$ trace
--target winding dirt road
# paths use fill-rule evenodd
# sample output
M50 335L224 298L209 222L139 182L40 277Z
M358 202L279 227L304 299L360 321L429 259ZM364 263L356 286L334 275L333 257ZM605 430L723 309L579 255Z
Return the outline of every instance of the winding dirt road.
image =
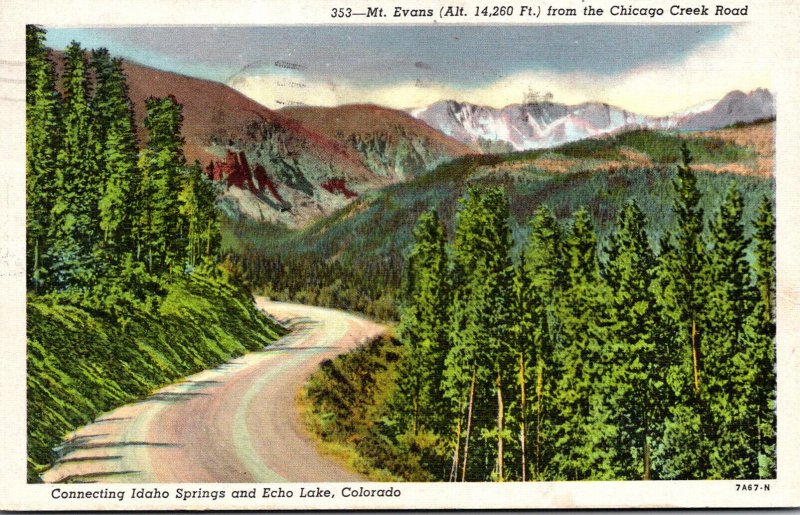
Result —
M105 414L96 421L75 431L60 450L62 458L42 476L45 482L82 481L127 482L310 482L360 481L364 478L319 454L315 444L305 430L296 406L296 396L304 382L323 360L345 352L379 335L385 330L383 326L341 311L301 305L272 302L259 298L256 302L261 309L292 327L292 332L271 346L187 378L181 382L161 389L148 398Z

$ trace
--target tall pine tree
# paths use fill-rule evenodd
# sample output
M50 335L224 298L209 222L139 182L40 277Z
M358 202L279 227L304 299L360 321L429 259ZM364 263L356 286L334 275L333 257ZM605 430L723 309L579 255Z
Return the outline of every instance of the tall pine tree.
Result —
M741 351L734 361L734 370L744 390L750 394L746 400L747 410L746 424L751 448L748 465L748 477L765 479L776 477L776 409L775 298L776 279L775 244L775 219L772 204L765 196L759 207L755 233L755 297L752 312L746 317L739 341ZM755 458L755 470L750 468Z
M100 149L90 101L90 92L85 52L77 42L72 42L64 53L65 69L63 79L64 94L63 111L63 135L58 154L55 187L56 195L52 213L49 252L56 286L63 288L72 286L85 287L93 283L97 276L97 261L93 256L93 249L100 236L98 220L98 207L104 186L98 171Z
M185 235L186 246L185 250L186 262L190 269L208 269L216 264L221 241L218 214L216 207L217 192L214 185L201 170L200 165L196 163L187 169L184 178L184 184L178 199L180 203L179 210L181 217L181 226L180 233Z
M447 337L449 289L447 277L447 260L444 230L434 210L421 215L414 230L414 243L406 261L403 302L399 332L400 339L405 347L406 359L398 376L400 404L406 410L411 421L411 429L415 435L421 430L440 430L447 421L440 419L443 411L441 388L442 376L447 348Z
M55 71L44 44L45 30L29 24L26 28L26 204L27 284L30 289L41 292L50 288L51 282L49 261L44 257L50 255L48 233L52 223L51 214L56 188L57 159L61 136L59 113L60 99L55 87Z
M451 309L451 348L446 359L445 393L451 401L452 419L461 421L461 406L465 408L464 437L460 475L461 479L504 479L504 444L508 434L504 426L506 413L504 395L510 384L503 373L508 370L509 354L506 343L510 335L510 303L512 296L513 279L510 258L510 235L508 225L508 199L502 191L493 189L484 192L471 187L466 197L462 200L457 222L453 256L453 277L454 297Z
M603 350L604 361L609 365L608 373L598 379L604 392L603 401L612 415L612 423L617 429L615 468L615 477L630 479L652 479L651 450L660 433L664 407L661 402L666 384L663 370L667 363L665 354L658 344L655 326L657 322L656 301L651 288L655 265L655 257L647 237L645 216L635 202L630 201L618 215L617 228L612 235L606 272L612 292L610 318L614 324Z
M163 98L149 98L146 103L147 113L144 123L149 136L146 148L140 153L139 164L141 179L138 196L144 200L144 205L139 212L139 220L135 221L137 258L145 262L149 273L157 275L170 274L183 267L186 250L185 234L179 211L180 180L186 164L183 152L183 139L180 134L183 120L182 107L173 96Z
M134 254L134 228L143 199L138 198L140 174L136 167L138 150L133 115L133 105L129 97L127 84L120 59L112 59L104 48L92 52L92 62L96 83L95 93L92 104L97 117L97 132L103 147L100 163L101 168L100 175L104 182L103 193L99 201L99 223L102 235L97 244L97 250L105 263L116 265L132 258Z
M585 479L609 479L614 477L615 448L611 444L616 436L615 428L611 423L611 415L602 400L603 391L598 385L607 372L603 358L603 344L608 340L607 315L609 292L599 273L597 254L597 241L588 212L582 208L575 215L570 231L565 240L564 253L567 275L566 288L560 297L556 315L560 326L554 351L555 372L557 379L553 399L552 437L554 441L554 453L545 469L546 479L576 480Z
M671 240L664 240L659 261L656 291L659 301L664 334L672 335L669 341L665 341L669 358L667 381L670 388L669 411L665 424L664 433L655 457L660 477L666 479L694 479L707 477L709 472L709 442L706 435L710 433L708 410L705 396L701 394L706 379L702 373L703 355L704 349L700 347L704 328L702 323L708 291L707 256L702 236L704 227L704 212L700 204L702 194L697 187L697 179L690 166L692 158L685 142L681 149L682 159L673 182L674 192L673 211L677 222Z
M552 414L552 396L555 390L556 378L553 357L558 326L556 315L556 307L560 293L565 284L561 229L552 211L546 206L541 206L535 213L530 223L531 231L518 273L516 285L517 293L516 333L524 352L522 367L526 367L527 373L521 374L521 382L528 380L531 384L524 403L520 399L524 428L521 437L525 439L523 462L528 462L532 479L541 480L543 464L549 461L554 443L545 429Z
M743 216L744 200L734 184L729 190L715 217L710 235L708 282L709 288L704 325L706 329L703 340L706 358L703 368L708 383L705 392L709 409L710 425L714 432L711 437L710 467L709 476L713 478L741 478L754 477L757 473L757 456L750 452L752 436L748 430L749 400L753 394L750 383L744 379L747 369L737 369L736 365L747 367L744 351L739 344L747 315L752 312L753 297L751 287L752 280L747 255L750 242L745 235Z

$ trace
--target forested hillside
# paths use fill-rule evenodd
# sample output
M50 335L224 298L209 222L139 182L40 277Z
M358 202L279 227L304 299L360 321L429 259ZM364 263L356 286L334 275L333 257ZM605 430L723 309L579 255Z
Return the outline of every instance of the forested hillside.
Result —
M561 222L582 206L586 208L600 237L606 237L615 224L616 215L629 200L635 200L650 220L647 229L649 241L655 248L676 220L670 207L671 185L682 142L686 142L694 157L698 188L705 193L701 200L707 219L724 198L731 184L737 184L744 198L744 218L748 223L755 219L760 197L772 194L772 179L762 175L763 167L772 165L770 150L756 151L749 138L739 137L743 129L698 135L637 131L602 140L586 140L553 149L503 155L474 155L452 160L426 175L358 198L350 206L305 229L297 230L252 221L223 219L223 248L255 288L270 296L359 311L381 319L396 319L398 312L392 308L399 285L403 258L410 248L414 223L425 210L435 209L449 237L453 237L458 199L469 185L503 187L510 199L509 227L512 233L512 255L518 259L530 232L528 222L540 204L548 204ZM770 126L753 128L771 135ZM607 257L601 247L601 260Z
M761 197L755 217L746 219L742 186L736 181L729 182L723 197L707 212L707 191L691 167L691 154L686 145L666 196L672 217L662 225L658 246L652 244L652 220L638 201L629 199L601 238L587 207L579 207L568 220L560 222L547 202L535 210L520 258L513 260L509 197L501 188L470 188L460 199L452 238L434 210L420 215L405 263L399 336L404 348L399 363L374 358L388 351L372 350L368 367L361 356L343 356L338 363L320 371L310 383L309 396L315 400L321 436L356 448L369 468L409 480L476 481L774 478L776 473L775 306L775 226L771 192ZM348 370L355 368L363 383L379 378L386 396L373 392L350 404L337 402L335 392L347 387ZM360 418L362 402L381 415L380 422Z
M144 395L166 383L265 345L278 336L283 329L256 310L248 293L218 264L220 237L215 188L197 166L186 165L183 150L181 105L172 97L147 99L144 123L148 140L139 151L133 112L121 63L102 48L88 53L75 41L65 50L63 75L57 77L40 27L27 26L26 110L27 120L26 198L27 202L28 476L32 482L55 457L51 450L71 430L111 408Z

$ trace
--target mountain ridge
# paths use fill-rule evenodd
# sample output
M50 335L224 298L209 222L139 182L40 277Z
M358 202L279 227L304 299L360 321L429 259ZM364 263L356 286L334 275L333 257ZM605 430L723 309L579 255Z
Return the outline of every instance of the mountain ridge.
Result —
M389 147L377 131L370 134L361 133L359 141L350 141L314 129L312 125L262 105L225 84L162 70L123 59L122 64L134 110L138 141L142 146L147 138L144 122L146 98L173 96L183 107L182 135L187 162L199 161L208 177L223 185L222 207L231 216L285 224L290 227L302 227L346 205L359 195L405 179L405 167L411 176L433 168L442 162L475 150L445 136L405 113L375 106L381 113L381 118L390 118L402 129L395 134L408 135L408 141L400 141L391 148L391 156L386 152ZM63 69L63 52L50 51L59 75Z
M602 102L587 102L571 105L548 102L536 102L524 104L512 104L499 108L449 100L438 101L426 107L411 110L410 114L448 135L465 143L482 145L485 150L490 143L505 143L512 149L518 151L546 148L584 139L640 128L659 130L712 130L739 123L746 123L775 117L774 98L769 90L760 88L747 93L735 89L709 107L709 103L665 116L643 115Z

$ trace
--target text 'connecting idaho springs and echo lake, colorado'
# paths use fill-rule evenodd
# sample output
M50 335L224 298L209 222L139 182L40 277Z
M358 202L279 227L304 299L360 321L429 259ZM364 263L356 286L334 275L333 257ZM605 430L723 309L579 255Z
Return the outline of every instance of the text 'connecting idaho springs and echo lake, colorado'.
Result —
M138 500L164 500L189 501L206 500L214 501L226 499L270 499L274 500L287 499L332 499L337 497L352 498L396 498L402 495L401 490L396 487L374 488L362 486L345 486L335 489L299 486L295 487L268 487L263 486L247 488L166 488L161 487L120 489L106 488L78 488L58 487L51 490L50 494L53 499L68 501L73 500L112 500L123 501L127 499Z

